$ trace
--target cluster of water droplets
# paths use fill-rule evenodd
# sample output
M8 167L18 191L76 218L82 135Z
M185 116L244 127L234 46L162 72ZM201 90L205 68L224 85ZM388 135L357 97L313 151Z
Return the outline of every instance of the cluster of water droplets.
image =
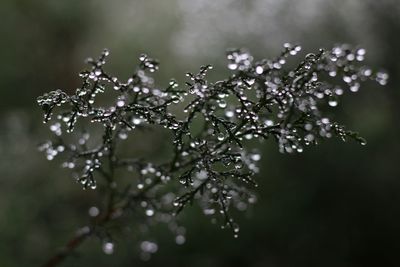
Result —
M53 144L53 142L51 141L47 141L43 143L38 147L39 151L44 152L46 156L47 160L52 160L60 153L64 152L65 148L62 144Z
M340 45L330 50L320 50L316 53L309 53L293 68L287 69L286 65L290 58L299 54L303 48L286 42L280 55L272 59L255 60L246 49L234 49L227 52L228 68L231 72L228 78L214 82L208 81L207 74L213 68L209 65L202 66L198 73L186 73L189 80L182 88L173 78L165 88L156 86L151 74L159 69L158 61L144 54L140 56L137 70L125 82L103 70L109 51L104 50L98 59L88 59L89 69L80 73L83 85L71 96L60 90L53 91L38 98L38 103L45 111L45 122L53 120L49 128L54 134L56 140L43 143L40 147L50 161L60 153L67 152L67 159L61 166L72 170L78 182L85 188L96 189L98 175L106 176L106 190L117 190L127 203L126 207L142 209L144 221L150 224L159 222L166 223L174 234L176 244L182 244L186 241L184 229L177 226L176 217L185 207L194 202L198 203L206 216L210 217L212 222L231 229L236 238L240 228L230 215L232 209L247 211L258 200L252 190L258 185L253 178L260 170L261 153L257 150L245 150L247 144L256 140L274 139L281 153L301 153L308 145L317 144L320 140L337 136L344 140L351 138L365 145L365 140L327 116L321 107L336 107L346 88L352 92L357 92L362 82L372 80L382 85L387 83L388 75L383 72L377 72L359 64L365 59L366 49ZM138 158L127 158L119 156L117 144L127 139L130 134L143 129L149 129L152 124L169 130L172 134L173 156L162 165ZM112 181L110 173L122 166L132 178L128 189L122 190L118 180ZM86 131L77 133L73 130L78 121L88 123L102 128L98 141ZM158 244L144 240L140 245L142 258L147 259L158 250ZM106 106L97 106L96 97L110 89L118 95ZM105 238L103 245L104 254L113 254L114 243ZM186 104L183 110L184 117L180 119L171 107L182 103ZM99 217L100 209L93 207L88 211L91 217ZM66 142L62 136L74 132L73 143ZM172 187L161 186L172 182ZM125 210L119 209L118 217ZM200 123L201 131L195 129ZM53 112L58 114L52 119Z
M227 56L228 62L229 60L228 67L231 70L245 70L249 69L253 60L253 58L249 52L247 50L243 49L235 49L228 51Z
M343 81L348 87L351 92L356 92L359 90L361 82L370 79L377 81L381 85L386 85L388 78L387 73L380 71L375 72L368 67L362 66L360 67L355 65L356 62L363 62L366 54L366 49L362 48L353 48L348 45L340 45L335 47L331 50L328 58L330 62L327 62L325 69L328 70L331 77L335 77L341 75Z
M68 101L69 99L68 95L64 92L62 90L58 89L58 90L47 93L37 98L37 102L42 108L44 112L44 123L48 122L51 118L53 108L57 106L60 106Z

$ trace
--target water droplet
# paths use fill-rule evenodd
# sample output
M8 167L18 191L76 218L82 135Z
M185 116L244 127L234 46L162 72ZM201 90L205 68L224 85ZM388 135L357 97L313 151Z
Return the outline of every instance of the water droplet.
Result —
M180 245L184 244L186 240L185 236L181 235L177 235L175 238L175 240L176 244Z
M305 140L311 142L314 140L314 135L312 134L308 134L305 136Z
M347 83L351 83L352 81L351 77L349 76L343 76L343 81Z
M225 116L229 118L235 117L234 116L234 112L229 110L225 112Z
M91 217L95 217L99 215L100 212L98 208L94 206L89 208L88 212Z
M256 203L257 199L255 196L252 196L248 198L248 202L251 204L252 204Z
M353 92L357 92L359 90L360 86L360 84L358 83L354 83L354 84L350 86L350 91Z
M128 138L128 134L125 132L120 132L118 135L118 137L122 140L126 140Z
M361 48L357 50L357 54L361 56L364 56L366 54L366 50L363 48Z
M251 157L252 160L255 161L259 161L261 159L261 155L259 154L252 154Z
M350 53L350 55L349 53L346 57L348 61L353 61L355 59L355 55Z
M365 146L367 144L366 140L361 140L360 143L361 145Z
M111 242L105 242L103 245L103 252L108 255L109 255L113 254L114 250L114 244Z
M96 69L94 72L95 76L100 76L102 73L103 72L99 69Z
M274 124L275 123L271 120L268 120L268 119L264 121L264 124L267 126L273 126Z
M343 89L339 88L336 88L335 90L335 94L338 95L342 95L343 93Z
M180 177L179 180L180 183L184 185L187 183L187 179L184 177Z
M119 107L123 107L125 105L125 101L123 100L118 100L117 103L118 108Z
M329 124L330 122L329 118L322 118L321 121L323 124Z
M150 217L154 215L154 210L152 209L148 209L145 211L146 215Z
M366 76L370 76L372 74L372 70L370 69L364 69L362 72L363 75Z
M305 130L310 131L313 127L313 125L309 123L308 123L304 125Z
M139 118L134 118L133 117L132 122L134 125L139 125L141 123L141 119Z
M292 46L292 44L288 43L284 43L283 46L285 48L291 48Z
M203 212L205 215L211 215L215 214L215 209L209 208L208 209L204 209Z
M247 84L251 86L252 85L255 83L255 79L249 79L245 81L247 82ZM244 99L242 98L246 96L242 96L241 99L246 100Z
M228 68L231 70L236 70L237 68L237 64L231 63L232 64L228 64Z
M329 106L334 107L336 107L338 104L339 103L335 100L329 100L328 102Z
M250 140L254 137L253 136L252 134L247 134L243 137L245 137L245 139Z
M226 101L222 100L220 100L218 105L219 105L220 108L225 108L227 105Z

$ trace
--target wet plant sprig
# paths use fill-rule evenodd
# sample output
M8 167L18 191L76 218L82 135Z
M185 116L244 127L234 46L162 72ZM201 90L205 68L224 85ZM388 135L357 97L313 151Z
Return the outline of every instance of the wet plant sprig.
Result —
M140 55L138 67L127 81L123 81L107 72L104 68L109 51L105 50L98 59L87 59L90 68L80 73L82 85L71 95L61 90L52 91L36 99L44 112L44 122L49 123L55 138L40 145L40 150L44 151L48 160L52 160L59 154L65 154L62 166L71 170L75 178L84 188L98 189L107 202L104 208L92 210L89 214L96 218L78 237L94 235L101 239L105 253L111 254L113 249L111 225L119 223L122 228L131 210L144 216L135 216L137 223L144 226L159 222L167 223L176 236L177 243L183 244L185 229L177 223L176 216L187 207L195 203L200 206L206 216L211 216L213 221L231 229L236 237L240 228L230 215L232 209L245 210L256 201L256 197L253 191L257 184L254 178L259 171L260 151L246 149L250 140L274 139L281 153L301 153L307 146L318 144L322 139L338 137L344 141L352 139L364 145L366 141L355 132L350 131L323 112L328 107L334 108L345 91L357 92L362 82L372 80L382 85L387 83L388 75L383 72L377 72L360 64L365 57L365 50L344 45L335 46L332 50L321 49L316 53L307 54L298 64L291 68L286 67L287 60L301 52L301 46L285 44L282 53L272 60L264 59L256 61L250 53L242 48L227 51L229 77L215 82L206 79L212 65L202 66L198 73L187 73L188 81L181 87L173 78L165 88L156 85L151 74L159 69L158 61L145 55ZM171 133L172 155L162 163L149 160L137 155L126 157L121 151L127 139L138 132L158 128L165 128ZM140 244L142 256L146 258L157 250L157 244L147 240ZM117 95L105 105L98 105L97 99L106 94ZM128 184L121 176L121 171L129 174ZM184 105L183 113L175 110L178 105Z

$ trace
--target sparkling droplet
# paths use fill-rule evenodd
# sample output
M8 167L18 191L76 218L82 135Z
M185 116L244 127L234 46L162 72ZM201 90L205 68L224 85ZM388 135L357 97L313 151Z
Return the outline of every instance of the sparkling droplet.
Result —
M220 100L218 105L219 105L220 108L225 108L227 105L226 101L222 100Z
M139 125L141 123L141 119L139 118L134 118L133 117L132 122L134 125Z
M118 100L117 103L118 108L119 107L123 107L125 105L125 101L123 100Z
M259 161L261 159L261 155L259 154L252 154L251 157L252 160L255 161Z
M237 68L237 64L231 63L232 64L228 64L228 68L231 70L236 70Z
M154 210L152 209L148 209L145 211L146 215L150 217L154 215Z
M347 76L343 76L343 81L347 83L351 83L352 80L351 77Z
M292 46L292 44L288 43L284 43L283 46L285 48L291 48Z
M229 110L225 112L225 116L229 118L235 117L234 116L234 112L233 111L229 111Z
M338 95L342 95L343 93L343 89L339 88L336 88L335 90L335 94Z
M357 92L359 90L360 86L360 84L358 83L354 83L354 84L350 86L350 91L353 92Z
M96 76L100 76L102 72L100 69L96 69L94 72L94 73Z
M105 242L103 245L103 252L108 255L109 255L113 254L114 250L114 244L111 242Z
M363 48L361 48L357 50L357 54L361 56L364 56L366 54L366 50Z
M334 107L336 107L338 104L339 103L335 100L329 100L328 102L329 106Z
M264 124L267 126L273 126L274 124L275 123L271 120L265 120Z

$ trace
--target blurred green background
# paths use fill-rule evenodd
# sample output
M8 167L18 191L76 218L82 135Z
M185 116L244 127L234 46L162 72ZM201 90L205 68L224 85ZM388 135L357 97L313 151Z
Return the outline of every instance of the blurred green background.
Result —
M222 78L225 73L225 48L246 46L257 57L272 57L279 52L284 42L301 43L304 53L323 47L330 47L337 43L360 45L368 50L366 64L388 70L390 77L389 84L384 88L368 82L358 94L347 93L335 113L335 118L362 134L368 141L367 147L331 139L298 155L280 155L272 141L262 145L263 159L259 177L258 202L252 211L235 216L241 225L241 236L235 240L230 231L222 231L194 208L183 215L182 220L187 229L187 242L182 246L175 245L174 236L165 231L157 231L152 235L159 241L159 252L146 262L140 260L136 240L127 236L116 240L116 250L113 256L104 255L98 241L92 238L80 248L78 253L66 261L63 266L335 266L400 266L400 171L399 167L400 135L399 73L400 61L400 3L396 0L377 1L369 0L334 1L312 0L265 0L243 1L235 0L107 1L1 0L0 5L0 89L0 175L0 266L38 266L57 250L77 229L87 223L87 210L93 203L94 193L82 190L70 177L68 172L59 168L60 162L48 162L36 149L36 144L47 137L49 131L41 124L42 115L35 101L37 96L58 88L72 92L79 84L78 72L84 67L83 58L97 56L105 46L111 50L108 69L123 77L128 77L136 63L139 54L145 52L161 61L161 69L157 77L161 86L173 77L183 83L185 71L195 71L202 64L214 64L213 78Z

